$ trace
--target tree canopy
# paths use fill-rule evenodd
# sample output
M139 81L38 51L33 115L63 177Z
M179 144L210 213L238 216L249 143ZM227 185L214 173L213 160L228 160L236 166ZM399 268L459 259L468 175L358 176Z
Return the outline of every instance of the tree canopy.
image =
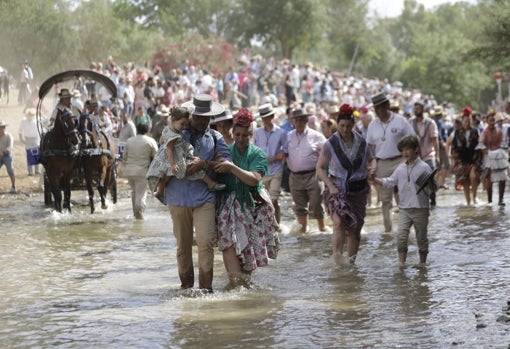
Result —
M0 0L0 65L8 68L15 78L21 61L29 59L39 82L49 75L62 70L88 66L89 62L104 60L111 55L119 61L143 64L147 61L170 65L178 64L178 60L194 58L185 55L195 55L202 60L209 60L210 69L224 69L241 50L246 49L277 58L289 58L299 64L310 61L317 65L348 74L401 81L409 88L417 88L441 101L449 101L460 105L469 104L478 109L488 108L496 89L492 73L510 71L510 63L505 59L510 50L510 0L481 0L476 4L464 2L445 4L428 9L414 0L405 0L403 12L396 18L373 17L368 11L368 0L174 0L60 0L50 1L28 0ZM208 45L219 45L220 50L206 51ZM173 48L172 59L164 56Z

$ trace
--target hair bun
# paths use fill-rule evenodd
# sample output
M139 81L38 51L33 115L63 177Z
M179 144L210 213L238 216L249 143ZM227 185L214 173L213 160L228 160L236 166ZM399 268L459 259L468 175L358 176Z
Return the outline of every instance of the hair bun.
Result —
M339 116L349 116L353 115L354 111L353 107L346 103L345 103L343 104L342 104L339 110Z
M234 123L243 127L249 127L255 119L252 113L246 108L241 108L233 117Z

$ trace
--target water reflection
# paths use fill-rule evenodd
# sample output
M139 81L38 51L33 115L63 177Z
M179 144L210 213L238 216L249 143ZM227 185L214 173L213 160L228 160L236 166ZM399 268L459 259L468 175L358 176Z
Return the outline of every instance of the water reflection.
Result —
M0 285L0 312L0 343L9 348L45 347L87 347L186 348L206 347L249 348L407 347L439 348L462 344L466 347L494 347L495 342L507 347L510 329L508 323L496 321L508 299L510 241L506 211L490 206L464 207L459 193L442 192L438 199L439 207L432 212L429 229L430 251L427 268L412 268L412 262L419 260L414 235L410 233L409 266L399 268L394 234L383 234L378 209L369 209L356 266L345 263L336 266L331 263L330 234L314 231L304 236L290 232L292 214L284 212L283 247L277 261L254 272L252 288L224 289L228 282L219 252L215 257L214 294L203 294L196 290L181 291L176 269L175 244L168 211L156 202L150 203L145 222L133 222L129 198L123 198L118 204L91 216L86 205L77 202L72 215L57 215L42 207L42 197L1 208L0 260L4 270Z

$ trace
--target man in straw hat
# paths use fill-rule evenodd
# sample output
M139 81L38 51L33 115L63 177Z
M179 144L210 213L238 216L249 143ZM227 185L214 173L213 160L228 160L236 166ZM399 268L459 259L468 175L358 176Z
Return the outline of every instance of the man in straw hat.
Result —
M81 112L79 111L77 107L76 107L71 104L72 95L68 88L62 88L59 93L58 96L59 96L59 100L52 114L51 119L55 120L56 117L58 112L63 112L67 110L74 116L77 117L79 116Z
M183 179L171 177L164 191L164 202L168 205L172 220L174 233L177 243L177 259L179 276L182 289L192 288L194 284L194 270L192 256L193 232L195 231L198 250L199 288L206 291L212 291L214 252L213 247L216 234L215 192L208 189L207 184L203 181ZM197 158L187 166L187 176L201 169L207 171L208 175L212 175L211 169L215 162L215 158L221 158L231 162L231 156L228 147L220 133L209 128L210 119L224 111L224 107L220 104L212 101L211 95L198 94L192 100L181 105L190 110L191 118L189 127L182 132L183 138L194 147L194 153Z
M14 143L13 136L8 132L6 132L6 128L7 124L2 120L0 120L0 168L5 164L7 171L11 181L11 188L10 193L16 193L15 180L15 176L13 164L13 155Z
M309 115L304 108L297 108L291 112L290 117L294 125L295 129L288 133L286 144L284 148L288 156L287 161L290 172L290 176L289 181L291 194L294 202L294 212L302 233L307 232L308 215L317 220L320 231L325 231L324 218L324 209L322 205L322 193L323 189L316 175L316 166L322 147L327 139L321 132L314 130L307 126Z
M376 176L382 178L390 176L399 164L403 163L403 158L398 148L398 143L405 135L413 135L414 131L409 123L403 116L391 112L390 107L390 102L384 93L380 93L372 96L372 103L377 117L369 124L367 132L367 142L372 148L377 161ZM396 189L380 187L382 206L382 210L385 232L392 232L392 220L391 213L393 194Z
M170 114L170 110L166 105L162 105L158 111L157 110L157 115L159 119L159 120L155 122L151 132L152 132L152 136L156 141L159 145L160 143L160 139L163 132L163 130L168 124L168 122Z
M256 129L254 139L254 144L262 149L266 153L269 166L269 173L263 177L263 182L270 195L272 203L275 209L275 217L279 225L280 222L280 207L278 201L280 195L283 169L283 162L285 159L284 145L286 145L287 133L279 127L273 124L272 120L274 119L275 111L270 103L266 103L259 106L258 110L259 116L262 120L263 126Z
M40 174L40 167L39 163L40 147L39 149L40 142L40 138L35 118L36 112L36 108L28 108L25 112L25 116L21 122L19 126L19 138L20 142L24 143L26 151L27 165L27 171L29 176L31 176L35 173L36 174Z
M210 125L216 130L221 133L227 145L231 145L234 141L232 132L233 124L234 124L232 112L228 109L225 109L225 111L219 115L210 120Z
M433 171L436 169L439 162L439 152L438 131L437 124L424 113L425 103L422 101L416 101L414 105L414 116L410 121L412 127L419 139L420 143L420 153L421 159L427 163ZM436 207L436 195L433 190L430 194L431 206Z

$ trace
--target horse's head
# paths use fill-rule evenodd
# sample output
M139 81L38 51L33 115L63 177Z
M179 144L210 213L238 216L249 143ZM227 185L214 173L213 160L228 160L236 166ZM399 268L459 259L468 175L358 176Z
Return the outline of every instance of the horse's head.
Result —
M93 128L92 121L89 114L88 113L84 113L80 115L78 130L81 137L81 144L83 148L91 148L93 145L92 136L93 138Z
M57 117L55 121L56 125L59 120L67 142L72 146L76 146L80 143L80 138L78 133L76 120L72 114L69 110L63 110Z

